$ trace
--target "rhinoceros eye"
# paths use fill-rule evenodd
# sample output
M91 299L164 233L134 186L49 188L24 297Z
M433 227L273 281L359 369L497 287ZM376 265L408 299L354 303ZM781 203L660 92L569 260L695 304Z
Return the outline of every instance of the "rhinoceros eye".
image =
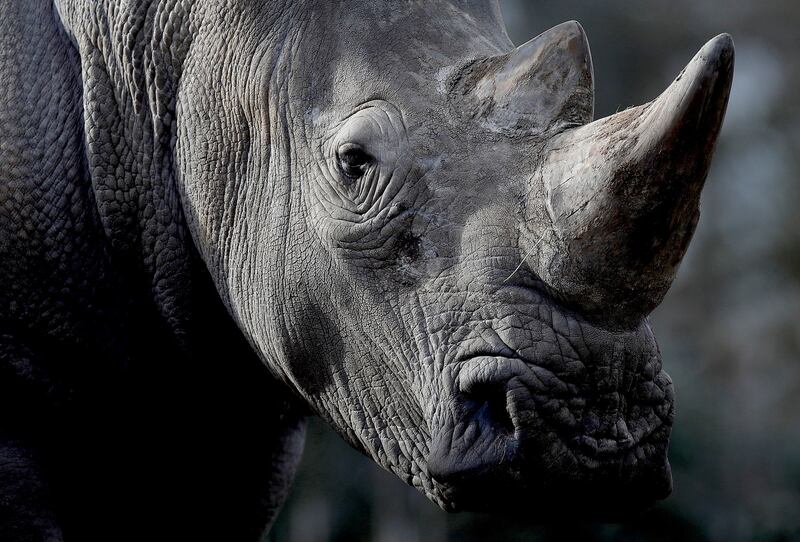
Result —
M368 153L359 145L352 143L347 143L338 148L337 155L338 164L342 173L348 180L353 181L362 177L374 160L372 156Z

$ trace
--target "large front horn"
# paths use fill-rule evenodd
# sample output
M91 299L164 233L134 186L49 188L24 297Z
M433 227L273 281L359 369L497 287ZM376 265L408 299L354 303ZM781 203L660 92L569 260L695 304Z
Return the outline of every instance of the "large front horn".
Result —
M588 315L621 326L634 325L658 305L672 282L695 228L699 215L699 196L706 177L727 104L733 73L734 46L729 35L720 35L707 43L666 91L653 102L560 134L548 142L542 173L558 247L538 271L557 293Z

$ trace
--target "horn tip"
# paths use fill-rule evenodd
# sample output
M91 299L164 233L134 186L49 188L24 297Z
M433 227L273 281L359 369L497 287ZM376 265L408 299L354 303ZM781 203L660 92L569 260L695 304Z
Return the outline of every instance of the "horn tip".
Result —
M672 112L676 120L699 104L695 103L697 99L711 98L717 105L716 109L723 111L727 103L733 77L734 57L734 49L733 40L729 34L721 34L707 42L681 72L672 84L656 101L660 109Z
M695 56L691 64L698 64L701 71L709 72L713 71L719 73L728 74L729 77L732 76L735 53L735 49L733 38L728 33L723 33L708 41Z
M708 41L703 47L697 56L709 61L714 62L719 65L732 65L735 57L735 47L733 39L731 35L727 33L722 33Z
M572 36L580 38L583 41L588 44L588 39L584 27L576 20L568 20L553 27L547 32L556 32L566 36Z

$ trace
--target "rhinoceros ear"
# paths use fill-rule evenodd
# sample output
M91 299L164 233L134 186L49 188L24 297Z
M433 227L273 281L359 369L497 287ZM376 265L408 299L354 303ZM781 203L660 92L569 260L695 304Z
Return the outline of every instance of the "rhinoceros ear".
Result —
M592 61L587 38L581 25L573 20L557 26L534 38L511 53L487 60L483 67L477 67L475 71L481 73L471 92L473 100L478 100L478 113L494 128L504 132L520 132L528 134L542 133L553 127L582 125L592 121L594 109L594 93Z

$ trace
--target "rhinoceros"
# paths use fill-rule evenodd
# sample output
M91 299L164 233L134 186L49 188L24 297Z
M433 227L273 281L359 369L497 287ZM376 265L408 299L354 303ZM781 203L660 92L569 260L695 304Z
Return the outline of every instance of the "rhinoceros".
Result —
M564 23L515 48L506 32L497 1L476 0L6 0L0 7L0 451L0 537L4 540L256 540L270 526L287 493L302 450L306 417L318 414L349 443L445 509L523 513L533 520L623 518L670 494L672 484L667 452L674 410L672 382L665 372L647 316L663 299L697 224L699 199L726 107L733 72L733 40L724 34L709 41L662 96L593 122L593 73L587 38L578 22Z

